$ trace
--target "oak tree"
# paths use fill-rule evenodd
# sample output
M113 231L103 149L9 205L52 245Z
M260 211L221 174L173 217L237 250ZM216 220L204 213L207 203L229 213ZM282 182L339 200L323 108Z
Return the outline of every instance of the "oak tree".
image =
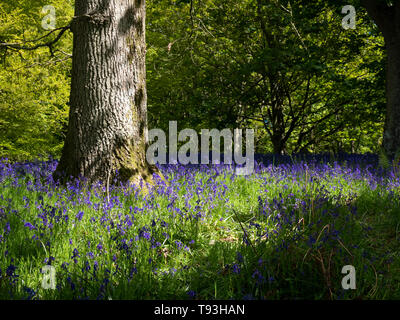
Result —
M145 57L146 53L145 30L145 0L75 0L75 15L71 24L71 30L73 34L73 54L69 120L67 135L59 164L54 174L57 178L61 175L65 177L85 177L88 182L113 180L116 171L120 180L137 183L142 179L149 182L156 169L148 165L145 158L145 152L147 125Z

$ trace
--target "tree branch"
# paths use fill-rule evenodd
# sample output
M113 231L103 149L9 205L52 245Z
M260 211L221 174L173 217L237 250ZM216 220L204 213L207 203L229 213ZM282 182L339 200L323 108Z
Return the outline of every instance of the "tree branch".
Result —
M0 43L0 47L11 48L17 50L26 50L30 51L38 49L44 47L48 47L51 53L52 53L53 45L60 40L60 39L65 32L70 29L70 25L55 29L51 31L45 35L37 39L33 40L25 41L22 43ZM34 46L27 46L24 44L28 43L37 42L45 38L46 38L56 31L60 31L56 37L52 40L48 42L44 43L41 43Z

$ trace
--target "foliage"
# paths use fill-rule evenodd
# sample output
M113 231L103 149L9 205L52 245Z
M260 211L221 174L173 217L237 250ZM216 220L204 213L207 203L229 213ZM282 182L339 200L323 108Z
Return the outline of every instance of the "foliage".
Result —
M54 45L52 52L46 47L31 51L20 51L10 48L0 47L1 62L0 81L0 156L6 156L12 159L31 159L40 156L59 155L62 147L68 117L69 75L71 66L70 55L72 51L71 34L67 34ZM31 40L38 39L50 32L41 28L41 22L45 15L41 10L49 2L43 1L28 1L2 1L0 5L0 42L11 43L23 43L28 46L46 42L55 38L55 34L31 44ZM56 8L57 27L67 26L72 16L72 1L53 1L52 5Z
M259 1L205 1L188 3L165 1L150 2L148 13L149 24L148 31L149 53L148 58L149 82L149 107L151 124L166 129L169 120L178 120L182 127L188 126L198 129L202 127L230 128L249 126L258 129L258 150L270 150L273 144L275 152L286 151L377 151L377 141L381 133L384 111L383 40L363 10L358 10L356 30L344 30L341 26L341 6L320 2L316 4L302 1L273 1L266 5Z
M257 151L285 151L377 152L383 127L384 107L384 58L382 37L357 2L357 29L345 31L341 26L341 3L318 1L312 4L304 1L272 1L267 5L256 0L236 1L191 1L147 0L147 70L149 125L167 130L169 120L177 120L179 128L189 127L199 131L203 128L224 128L251 127L256 129ZM59 156L66 130L68 112L69 76L71 67L72 35L67 31L49 52L48 46L31 51L0 48L1 61L0 80L0 155L15 159L31 159L41 155ZM49 33L40 26L44 15L41 11L46 1L2 1L1 8L0 42L22 43L28 46L54 39L57 32L37 42L30 42ZM73 1L53 1L57 15L57 27L67 26L73 15Z

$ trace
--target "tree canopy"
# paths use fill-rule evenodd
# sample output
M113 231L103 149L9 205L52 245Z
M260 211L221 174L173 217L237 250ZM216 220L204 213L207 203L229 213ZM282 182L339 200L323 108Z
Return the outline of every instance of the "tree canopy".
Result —
M311 3L306 1L214 0L189 1L181 0L147 0L147 79L149 128L160 128L167 131L169 121L178 121L179 128L224 128L249 127L256 128L257 152L377 152L380 146L385 115L385 43L378 27L358 2L353 3L357 12L355 29L344 29L341 24L345 15L341 12L345 4L333 1L318 1ZM66 132L72 49L72 35L68 30L57 38L62 29L50 31L42 28L41 23L46 14L42 9L48 3L38 0L34 5L29 1L3 1L0 5L0 42L21 45L29 48L44 44L35 50L19 50L18 46L0 46L0 95L0 156L15 158L34 158L41 154L59 157ZM56 28L67 27L73 16L73 1L53 1L56 12Z

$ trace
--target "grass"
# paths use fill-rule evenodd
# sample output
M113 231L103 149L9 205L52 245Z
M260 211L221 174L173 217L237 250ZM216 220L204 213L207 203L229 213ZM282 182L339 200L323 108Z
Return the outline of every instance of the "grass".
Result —
M373 156L359 157L349 156L346 161L337 162L312 159L260 165L251 177L235 176L227 166L164 166L162 170L169 181L168 187L161 181L147 194L132 186L112 186L108 201L104 185L89 186L77 180L65 187L56 186L50 177L57 161L17 164L11 164L4 160L0 161L0 299L400 299L400 237L400 182L395 169L380 170ZM356 272L356 290L343 290L341 283L344 276L341 272L344 265L354 265ZM55 290L43 288L41 268L49 264L56 270L56 286Z

